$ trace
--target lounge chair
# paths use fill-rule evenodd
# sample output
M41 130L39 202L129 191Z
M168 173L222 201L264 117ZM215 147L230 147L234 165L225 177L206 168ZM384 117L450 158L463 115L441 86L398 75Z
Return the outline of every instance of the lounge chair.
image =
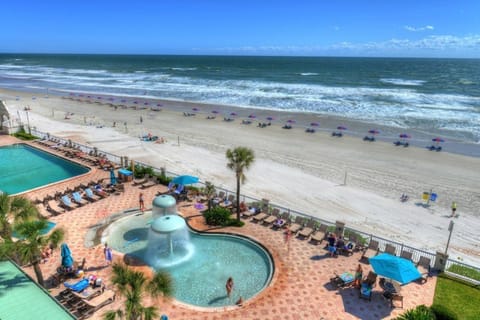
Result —
M64 212L66 210L62 207L61 207L57 201L57 200L53 199L48 200L46 203L45 207L48 212L55 216L60 214Z
M271 214L263 220L263 224L265 225L269 225L275 222L280 216L280 212L278 208L274 208Z
M295 219L294 223L289 226L288 228L292 234L296 234L297 232L303 228L304 222L305 219L299 216L298 215Z
M83 206L85 203L82 198L82 196L78 193L80 192L74 192L72 193L73 201L74 202L80 206Z
M368 247L367 248L362 255L361 259L368 259L377 255L378 253L379 242L375 240L371 240Z
M157 184L157 178L155 177L150 178L147 182L142 184L141 187L141 189L146 189L152 187Z
M68 195L65 195L61 197L60 202L60 206L68 210L72 210L75 209L75 208L72 203Z
M405 259L412 261L412 256L413 256L412 252L406 251L404 250L402 251L400 256Z
M261 209L260 208L250 207L249 209L243 212L242 213L242 217L246 218L250 218L256 215L261 213Z
M72 291L76 292L80 292L89 287L89 280L85 278L73 284L68 282L64 282L64 286Z
M269 214L265 213L261 213L254 215L252 219L253 222L260 222L267 218L268 216L269 218Z
M417 264L417 268L421 275L422 275L421 280L422 282L426 282L428 278L430 275L431 269L430 265L431 263L431 259L427 257L421 255Z
M174 194L179 195L183 192L184 188L184 185L180 184L179 184L177 188L174 190Z
M289 219L289 213L284 211L280 217L282 219L278 220L277 218L277 220L273 222L272 229L274 229L276 230L281 228L285 226L285 225Z
M147 173L143 178L135 179L133 179L133 184L134 186L141 185L148 182L150 178L150 177Z
M85 190L84 188L84 195L85 199L86 199L91 202L94 202L100 199L98 196L96 196L90 188L86 188Z
M327 234L327 232L328 226L324 224L321 224L319 228L311 235L311 237L310 241L315 243L316 244L321 243L325 238Z
M396 247L390 244L386 244L385 249L385 251L384 252L395 256L396 254Z
M315 229L314 228L316 221L312 219L311 220L307 222L306 226L301 230L298 232L298 236L302 238L302 239L306 239L313 233Z
M112 290L105 290L103 293L89 300L83 300L83 306L78 309L80 318L83 319L88 317L92 315L96 311L105 306L111 303L115 300L115 292Z

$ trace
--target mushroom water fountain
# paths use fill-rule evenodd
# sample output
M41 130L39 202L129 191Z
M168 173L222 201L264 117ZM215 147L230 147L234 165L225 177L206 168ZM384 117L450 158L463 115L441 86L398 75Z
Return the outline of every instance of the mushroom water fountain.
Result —
M146 262L155 268L163 268L170 267L188 260L193 255L194 247L190 241L188 229L185 220L176 213L176 202L173 197L166 195L156 197L152 204L152 221L148 233L147 248L145 256Z

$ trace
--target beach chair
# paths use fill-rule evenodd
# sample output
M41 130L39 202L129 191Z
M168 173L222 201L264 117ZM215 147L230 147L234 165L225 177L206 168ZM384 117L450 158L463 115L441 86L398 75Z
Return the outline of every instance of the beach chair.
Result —
M400 256L405 259L412 261L412 256L413 256L412 252L406 251L404 250L402 251Z
M75 283L64 282L64 286L74 292L80 292L89 287L89 280L85 278Z
M96 196L90 188L86 188L85 190L84 188L84 198L91 202L94 202L100 199L98 196Z
M265 218L269 217L269 214L265 213L262 212L262 213L257 214L252 216L252 222L262 222Z
M177 188L174 190L174 194L178 195L182 193L184 189L184 185L180 184L179 184Z
M75 208L72 203L68 195L63 195L60 200L60 206L68 210L72 210L75 209Z
M278 220L277 218L277 220L273 222L272 229L276 230L281 228L285 226L285 225L289 219L289 215L291 215L287 212L283 212L281 216L279 217L282 219Z
M395 256L396 254L396 247L390 244L386 244L385 249L385 251L384 252Z
M314 243L315 244L321 243L325 238L327 234L327 232L328 226L324 224L321 224L319 228L311 235L311 237L310 241Z
M368 259L377 255L378 254L379 242L375 240L371 240L368 247L367 248L363 253L361 259Z
M274 208L271 214L263 220L263 224L267 226L275 222L280 216L280 212L278 208Z
M242 217L247 219L252 217L260 213L262 211L258 208L254 207L249 207L249 209L243 212L242 213Z
M157 184L157 178L155 177L150 178L145 184L144 182L141 186L141 189L146 189L152 187Z
M51 200L47 200L45 207L47 211L48 212L55 216L60 214L64 212L65 210L64 208L59 205L58 201L53 198L49 199Z
M141 185L148 182L150 178L150 177L147 173L143 178L135 179L133 179L133 186Z
M299 216L298 215L295 219L294 223L289 226L288 228L292 234L296 234L297 232L303 228L303 226L305 219Z
M73 201L74 202L80 206L83 206L85 203L82 198L82 196L78 193L80 192L74 192L72 193Z
M422 275L421 280L423 282L427 282L427 280L430 275L431 269L430 265L431 263L431 259L427 257L421 255L417 264L417 268L421 275Z
M90 316L95 312L101 308L111 303L115 300L115 292L112 290L105 290L103 293L89 300L83 300L83 306L78 308L77 310L79 314L79 318L84 319Z
M306 226L301 230L299 231L297 236L301 237L302 239L306 239L313 233L315 229L314 228L316 221L312 219L311 220L307 222Z

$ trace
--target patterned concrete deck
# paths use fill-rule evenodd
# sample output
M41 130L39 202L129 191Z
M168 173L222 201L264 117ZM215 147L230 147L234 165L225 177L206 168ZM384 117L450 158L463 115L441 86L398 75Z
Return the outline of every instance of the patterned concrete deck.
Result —
M146 305L153 304L159 307L161 313L167 314L170 319L279 319L388 319L399 315L405 310L420 304L430 305L433 300L436 278L430 278L426 284L411 283L403 287L404 308L391 308L389 304L382 296L377 284L371 301L360 299L356 288L335 289L328 283L335 272L354 271L359 262L360 252L348 257L329 258L323 245L313 245L307 241L294 238L290 240L290 251L285 244L283 233L246 220L244 228L225 228L214 231L239 233L253 238L262 243L272 254L275 264L275 274L270 286L254 299L245 302L242 307L232 307L210 311L204 311L183 305L173 300L160 299L155 301L146 300ZM111 214L132 208L138 208L138 197L140 190L144 193L147 205L158 191L165 191L165 186L156 186L143 190L129 183L124 193L117 195L112 195L107 198L48 219L66 230L66 241L69 245L76 260L86 259L87 274L93 273L105 280L110 287L109 279L111 272L110 267L105 266L102 245L97 245L91 248L85 247L85 236L89 228ZM110 176L105 171L94 169L86 175L25 194L31 199L40 198L79 184ZM191 203L178 203L178 211L188 219L191 226L200 230L206 230L203 219ZM53 275L60 262L59 251L56 251L53 257L41 267L46 279ZM105 311L119 308L122 304L122 298L99 310L89 319L100 319ZM0 145L10 144L17 141L13 138L0 136ZM361 262L365 275L371 269L369 265ZM51 293L55 296L61 289L51 287ZM33 276L32 268L26 267L26 272ZM122 259L115 253L115 259Z

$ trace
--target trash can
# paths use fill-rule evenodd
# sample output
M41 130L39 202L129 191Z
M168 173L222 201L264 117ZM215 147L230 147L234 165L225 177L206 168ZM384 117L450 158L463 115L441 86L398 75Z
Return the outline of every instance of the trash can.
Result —
M118 172L118 176L121 181L125 182L129 182L133 180L133 175L132 171L125 169L119 169Z

